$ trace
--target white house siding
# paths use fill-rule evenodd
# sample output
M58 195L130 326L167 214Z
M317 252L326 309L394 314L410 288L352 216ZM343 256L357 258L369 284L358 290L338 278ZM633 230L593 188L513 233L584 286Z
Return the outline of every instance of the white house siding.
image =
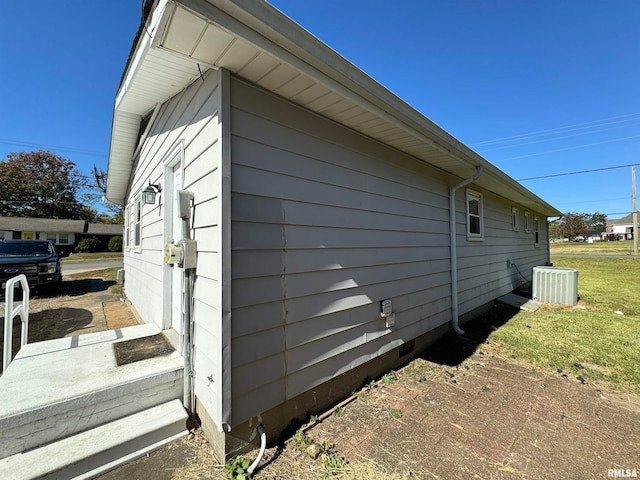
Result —
M232 392L233 424L238 424L450 320L448 192L447 179L442 172L236 79L232 83L232 203ZM388 330L380 314L380 300L391 298L396 316L396 326Z
M457 240L459 313L462 315L488 302L521 286L524 279L531 282L533 266L543 265L549 261L547 245L547 218L535 212L530 211L530 230L525 232L524 219L524 212L528 210L503 198L485 191L476 189L483 195L484 241L468 241L466 233L466 199L464 191L459 191L456 204L457 214ZM512 227L512 207L518 208L519 218L519 229L515 232ZM539 217L540 245L535 247L534 214ZM509 267L506 260L510 261Z
M221 216L219 197L221 144L219 137L220 74L210 70L203 79L198 79L177 95L161 105L135 165L128 199L131 208L136 197L148 182L164 184L164 164L182 145L184 149L183 189L194 192L194 204L191 235L197 241L198 257L193 303L194 335L195 394L217 424L221 426L221 361L220 308L221 302L219 221ZM156 205L142 205L141 242L140 252L130 247L125 253L126 293L144 321L163 326L163 277L165 266L163 262L165 241L163 212L165 203L173 200L162 193Z

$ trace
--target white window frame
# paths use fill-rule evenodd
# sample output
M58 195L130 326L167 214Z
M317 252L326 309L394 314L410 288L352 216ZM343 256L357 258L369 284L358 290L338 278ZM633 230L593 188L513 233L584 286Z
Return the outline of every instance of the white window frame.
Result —
M61 245L68 245L72 243L71 240L71 235L68 233L63 233L65 232L61 233L58 233L57 237L57 243ZM66 240L64 242L63 240L63 236L66 236Z
M539 248L540 244L540 221L538 216L534 214L534 221L533 219L534 225L534 246Z
M524 214L524 228L525 232L531 232L531 228L530 213L529 211L525 211Z
M133 245L134 251L139 252L141 251L142 237L142 207L141 196L139 195L134 199L133 212Z
M123 242L125 251L129 251L131 248L131 244L130 246L131 238L130 232L131 220L130 216L131 210L131 206L127 205L124 212L124 237Z
M520 228L519 221L519 215L518 208L516 207L512 207L511 212L512 231L519 231L519 226Z
M465 201L466 205L467 227L467 237L469 241L484 241L484 227L483 204L483 198L482 194L470 189L466 189L466 199ZM478 218L479 228L479 232L471 232L472 218ZM478 210L477 214L470 211L470 200L474 200L478 202Z

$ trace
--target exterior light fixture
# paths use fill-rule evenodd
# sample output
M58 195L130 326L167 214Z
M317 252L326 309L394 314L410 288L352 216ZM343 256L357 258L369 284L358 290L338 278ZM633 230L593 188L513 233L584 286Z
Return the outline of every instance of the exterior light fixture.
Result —
M154 204L155 202L156 194L161 192L161 184L151 184L149 180L149 184L142 191L142 204Z

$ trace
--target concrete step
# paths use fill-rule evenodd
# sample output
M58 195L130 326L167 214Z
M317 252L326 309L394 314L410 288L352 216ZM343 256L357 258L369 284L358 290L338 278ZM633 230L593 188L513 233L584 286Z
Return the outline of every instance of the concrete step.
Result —
M158 328L149 324L33 344L24 346L0 379L0 458L4 458L42 446L170 401L182 398L183 380L183 361L178 352L117 366L112 343L159 334Z
M8 457L0 460L0 478L17 480L40 479L85 479L92 478L140 457L173 441L187 434L186 426L187 414L179 400L174 400L74 435L44 446Z

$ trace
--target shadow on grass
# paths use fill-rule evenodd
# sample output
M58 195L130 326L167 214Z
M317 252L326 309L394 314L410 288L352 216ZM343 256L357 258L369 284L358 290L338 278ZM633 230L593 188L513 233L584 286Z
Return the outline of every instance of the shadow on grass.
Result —
M87 278L89 279L65 280L60 291L55 291L44 289L37 289L34 294L39 298L52 298L65 295L73 297L83 295L87 293L93 293L105 291L118 282L110 280L106 281L99 278Z
M479 346L485 343L492 332L505 324L520 311L516 308L501 304L496 304L491 310L467 323L462 327L466 334L460 336L451 330L423 352L421 357L426 360L443 365L452 366L459 365L475 353Z

